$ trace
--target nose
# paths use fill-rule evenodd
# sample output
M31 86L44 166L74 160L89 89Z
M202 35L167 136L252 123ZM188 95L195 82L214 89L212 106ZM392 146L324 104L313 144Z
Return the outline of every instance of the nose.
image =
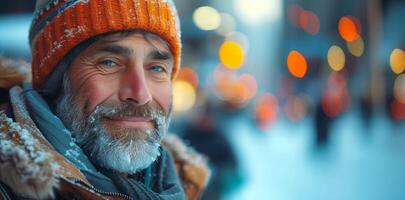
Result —
M123 75L122 77L120 90L119 93L119 97L121 101L125 101L133 104L138 106L146 104L152 100L152 96L149 89L146 79L143 67L139 67L133 66L135 67L129 67Z

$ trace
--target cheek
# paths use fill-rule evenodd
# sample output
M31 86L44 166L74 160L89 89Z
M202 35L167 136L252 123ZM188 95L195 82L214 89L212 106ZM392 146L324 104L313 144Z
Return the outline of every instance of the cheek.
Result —
M171 83L165 83L163 84L156 84L151 86L150 89L154 100L163 108L166 113L168 113L172 103L172 90Z
M93 111L95 107L108 99L115 94L115 91L117 91L113 89L117 87L113 86L116 85L114 81L108 80L107 80L101 75L95 75L93 76L88 78L87 80L82 83L80 89L79 87L77 91L74 92L77 94L79 103L86 113L89 113Z

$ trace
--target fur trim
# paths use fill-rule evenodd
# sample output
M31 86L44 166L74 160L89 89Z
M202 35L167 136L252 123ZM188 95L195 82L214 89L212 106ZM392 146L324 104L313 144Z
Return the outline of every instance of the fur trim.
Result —
M37 199L45 199L53 197L54 188L58 186L58 180L55 173L58 166L53 160L49 153L41 151L37 141L29 134L27 130L22 128L19 124L14 122L4 114L0 114L0 181L12 188L13 192L22 196Z
M207 158L201 154L197 152L192 148L186 145L180 138L173 134L167 134L163 140L162 143L171 153L174 159L177 170L183 184L183 187L186 193L187 197L191 200L199 198L207 184L211 173L209 168L207 164Z
M29 64L23 61L16 61L0 56L0 88L10 88L16 85L18 85L25 81L30 81L31 79L31 73Z

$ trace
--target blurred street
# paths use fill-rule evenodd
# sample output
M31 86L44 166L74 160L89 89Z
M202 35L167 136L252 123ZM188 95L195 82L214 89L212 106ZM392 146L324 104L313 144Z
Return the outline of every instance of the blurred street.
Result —
M333 125L330 144L324 149L317 149L314 145L314 128L311 124L313 119L309 118L294 124L283 119L278 120L273 127L264 133L260 133L243 118L236 119L230 123L226 123L229 129L229 137L239 157L246 180L241 190L229 195L224 199L272 199L295 200L325 199L332 200L349 200L366 199L370 200L393 199L405 199L405 191L403 187L405 183L405 132L405 124L394 124L381 113L372 117L370 127L364 124L357 109L353 109L353 111L346 114L336 121Z

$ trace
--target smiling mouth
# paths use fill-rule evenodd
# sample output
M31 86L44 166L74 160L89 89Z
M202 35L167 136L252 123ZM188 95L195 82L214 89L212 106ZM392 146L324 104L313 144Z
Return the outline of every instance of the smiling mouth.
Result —
M154 128L154 123L152 119L151 118L143 117L107 117L106 119L113 124L117 126L125 127L130 128Z

